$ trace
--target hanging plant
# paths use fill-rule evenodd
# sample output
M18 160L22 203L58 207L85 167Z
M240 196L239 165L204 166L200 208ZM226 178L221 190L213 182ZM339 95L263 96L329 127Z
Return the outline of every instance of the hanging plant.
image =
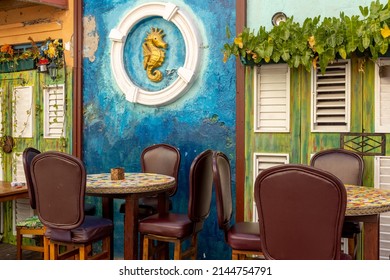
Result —
M339 17L328 17L321 21L320 16L313 18L307 18L302 25L294 21L292 17L272 28L268 33L263 26L257 32L246 28L230 42L224 44L224 63L232 56L239 57L245 65L259 65L265 63L277 63L281 61L286 63L293 69L303 65L309 72L312 66L316 68L318 63L323 73L328 64L340 58L345 59L354 54L367 56L375 61L380 56L386 55L389 47L390 27L390 0L385 6L377 0L371 3L369 7L359 6L362 18L358 15L346 16L342 11ZM227 28L227 39L231 38L231 31Z

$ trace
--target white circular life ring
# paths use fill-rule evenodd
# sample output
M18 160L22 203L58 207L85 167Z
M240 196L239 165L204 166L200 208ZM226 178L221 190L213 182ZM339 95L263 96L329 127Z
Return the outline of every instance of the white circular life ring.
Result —
M152 106L165 105L174 101L183 95L188 89L195 78L197 73L200 54L200 49L199 36L197 30L188 15L177 6L171 3L155 2L151 2L137 7L127 13L118 26L110 31L109 37L112 41L111 60L111 66L115 80L128 101L135 103ZM160 16L164 19L171 22L177 26L183 37L185 45L185 58L184 65L177 70L178 76L174 82L165 88L157 91L148 91L136 86L131 80L125 69L123 56L124 48L127 36L134 26L142 20L151 17Z

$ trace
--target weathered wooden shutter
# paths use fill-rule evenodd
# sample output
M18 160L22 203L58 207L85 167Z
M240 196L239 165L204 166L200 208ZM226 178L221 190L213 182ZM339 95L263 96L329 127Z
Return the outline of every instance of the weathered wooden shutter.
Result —
M314 69L312 71L312 120L311 120L313 132L348 132L350 129L350 60L341 60L328 65L324 74L321 74L320 68Z
M24 138L31 138L33 134L33 123L32 119L33 111L32 113L33 108L32 104L33 100L33 86L27 86L25 87L21 86L19 87L14 87L13 92L14 110L13 115L13 126L12 131L13 137Z
M65 104L65 92L64 85L58 85L54 86L44 87L44 138L59 138L64 137L65 133L65 112L66 108Z
M254 132L289 132L290 114L290 72L287 64L276 64L274 65L264 65L260 67L257 67L257 72L255 84L255 98L254 109L255 113Z
M390 190L390 156L375 156L374 177L374 182L375 188ZM390 258L390 212L380 213L380 247L379 258L389 260Z
M375 86L375 131L384 133L385 132L390 132L390 59L380 59L376 65L375 78L376 79Z

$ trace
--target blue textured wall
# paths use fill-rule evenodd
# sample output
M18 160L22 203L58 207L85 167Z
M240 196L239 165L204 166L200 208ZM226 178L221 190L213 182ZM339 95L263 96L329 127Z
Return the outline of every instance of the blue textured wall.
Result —
M199 28L202 54L198 76L189 91L174 103L160 107L150 107L128 102L117 86L111 71L110 61L111 43L108 37L110 30L116 27L126 13L137 6L152 1L108 0L84 0L85 47L83 96L84 100L84 130L83 155L88 173L107 172L113 167L122 166L129 172L140 170L139 160L142 149L151 144L163 142L177 146L181 152L182 158L179 181L179 189L173 200L173 211L187 213L188 191L188 176L191 163L195 156L207 148L224 151L232 161L232 173L235 174L235 69L234 60L230 60L227 64L223 64L221 50L225 41L225 32L227 24L234 31L235 19L235 0L204 0L170 1L190 14ZM213 197L211 213L200 236L198 259L230 259L230 253L223 240L222 234L217 227L215 201ZM115 257L123 257L123 215L119 213L119 205L123 202L118 199L115 203Z

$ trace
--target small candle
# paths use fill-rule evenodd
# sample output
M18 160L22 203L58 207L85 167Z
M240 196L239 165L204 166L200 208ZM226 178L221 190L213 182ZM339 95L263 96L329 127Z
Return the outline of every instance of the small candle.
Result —
M115 167L117 168L112 168L111 171L111 180L123 180L124 178L124 168L120 167Z

